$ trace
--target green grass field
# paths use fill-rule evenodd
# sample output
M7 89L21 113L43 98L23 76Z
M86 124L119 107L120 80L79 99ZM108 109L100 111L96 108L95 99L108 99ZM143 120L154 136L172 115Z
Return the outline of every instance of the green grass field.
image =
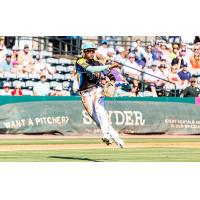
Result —
M196 162L200 161L200 146L196 145L195 147L130 147L122 149L114 148L100 147L102 148L95 148L95 146L101 143L100 139L91 138L89 139L65 139L47 139L0 139L0 162L67 162L133 162L185 162ZM175 143L179 144L188 143L200 143L200 138L128 138L124 140L126 144L133 144L142 143L146 144L150 143L163 144ZM37 149L31 150L17 150L13 149L13 145L20 147L20 145L26 146L33 145L40 145L44 146L53 145L63 145L70 144L70 145L79 144L84 145L83 149L80 148L68 149L38 150ZM94 148L86 148L90 143L90 145L94 144ZM114 143L112 146L115 147ZM4 151L4 146L6 148Z

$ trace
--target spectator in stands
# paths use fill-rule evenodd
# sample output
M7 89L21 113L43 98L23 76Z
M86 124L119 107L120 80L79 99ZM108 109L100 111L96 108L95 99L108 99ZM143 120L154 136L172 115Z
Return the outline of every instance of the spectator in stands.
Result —
M161 74L161 78L165 79L166 80L167 80L168 74L168 70L166 65L165 60L161 60L160 65L159 63L158 69L159 69Z
M5 60L0 63L0 71L1 73L5 73L12 72L13 64L12 66L11 60L11 56L10 52L8 52L5 57Z
M47 79L46 74L47 73L41 73L40 76L40 81L35 84L33 90L33 95L36 96L48 96L50 93L50 88L49 83L46 82Z
M141 47L142 43L141 39L136 39L136 44L137 42L138 47Z
M161 42L160 45L160 50L162 54L162 57L165 57L167 59L169 56L169 51L167 49L166 42Z
M182 81L182 84L186 86L188 85L191 78L191 74L188 70L188 67L187 63L184 63L180 66L182 70L179 72L178 73L179 77Z
M151 64L153 61L152 47L151 45L148 45L146 49L146 59L147 63L146 61L146 66L151 66Z
M27 74L31 72L31 67L28 62L29 61L24 61L22 65L21 71L23 74Z
M180 52L177 54L179 55L174 58L173 59L171 63L172 66L175 65L179 66L178 67L179 70L181 65L182 66L185 65L183 64L187 62L184 60L186 52L186 49L180 49Z
M102 39L101 44L98 48L96 52L96 54L97 58L103 61L103 63L105 63L107 59L108 47L108 41L107 40L103 40Z
M158 67L157 69L159 63L157 62L159 61L154 61L151 66L151 67L146 70L144 74L144 80L146 84L147 84L151 91L154 97L157 97L156 87L163 87L164 85L164 81L159 78L163 78L161 72L160 74L160 70L158 70ZM149 74L146 74L147 73ZM152 75L154 76L151 76Z
M121 83L126 82L126 81L122 74L121 75L121 70L119 66L117 66L111 69L111 74L113 74L113 76L114 76L117 83Z
M0 38L0 62L4 60L7 49L4 43L4 39L2 38Z
M136 58L135 54L131 53L129 53L128 58L129 59L125 62L125 66L123 66L123 74L127 77L129 77L134 80L132 81L134 86L138 87L138 85L140 78L142 67L138 65L135 61L135 56Z
M19 50L17 46L13 46L12 51L12 55L11 60L13 67L13 72L15 73L19 73L17 72L21 73L22 71L22 65L20 64L19 57Z
M4 47L0 46L0 62L2 62L3 61L5 57L5 53L3 48Z
M47 64L41 55L37 55L36 58L35 64L33 66L30 71L33 75L34 74L44 72L49 74L53 74L55 73L55 69L54 71L53 68L48 64Z
M51 96L65 96L63 95L62 86L60 85L56 85L55 89L51 94Z
M15 85L15 88L12 92L11 90L11 95L16 96L22 96L23 94L21 89L21 85L19 83Z
M129 92L126 91L122 89L122 85L124 84L118 83L117 82L114 96L117 97L129 96Z
M183 91L182 95L180 96L189 97L200 97L200 89L197 85L197 81L193 76L190 81L190 86L186 87Z
M138 46L138 43L137 42L133 42L131 46L131 52L135 54L136 56L136 62L143 67L144 67L147 61L146 60L146 55L145 51L142 47Z
M23 62L28 63L28 68L32 67L33 62L32 57L29 50L29 46L27 45L28 44L24 45L24 50L19 53L19 59L18 59L20 64L22 65L25 63Z
M192 70L194 71L194 74L197 70L199 73L200 67L200 47L197 45L195 45L193 49L193 55L190 59L190 62L192 66Z
M109 61L114 61L116 54L115 50L112 48L108 48L107 59Z
M195 36L194 43L195 44L200 42L200 36Z
M136 97L138 95L139 89L138 87L134 86L132 86L131 89L130 93L129 91L129 96L132 97Z
M178 65L176 64L172 66L171 69L171 70L168 76L168 80L174 84L172 84L168 83L166 88L169 90L175 89L174 83L176 85L176 89L179 90L185 89L186 85L187 86L186 82L182 82L182 81L179 76L178 73Z
M162 56L162 52L160 50L159 46L160 42L156 42L152 50L152 54L153 58L152 56L153 60L157 60L160 61Z
M170 52L170 57L171 61L178 56L179 49L179 45L175 43L174 45L173 43L173 49L171 53Z
M115 58L115 62L116 61L123 64L126 62L126 52L124 48L123 47L119 47L118 49L118 53Z
M7 82L6 81L3 85L3 90L0 91L0 95L5 96L11 96L10 88L10 84Z

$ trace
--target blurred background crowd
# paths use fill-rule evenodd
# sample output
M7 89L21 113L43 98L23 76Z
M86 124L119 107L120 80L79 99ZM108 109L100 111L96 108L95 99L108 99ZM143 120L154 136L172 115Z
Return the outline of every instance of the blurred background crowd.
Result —
M152 96L156 97L165 96L179 96L183 97L194 96L199 96L200 92L199 86L200 80L200 36L195 36L189 41L184 40L184 38L179 36L157 36L148 43L144 43L139 37L129 43L129 45L124 45L113 37L107 36L97 42L96 57L106 64L113 62L119 63L119 66L111 69L116 79L116 89L115 96ZM55 52L47 50L33 50L32 44L26 43L20 45L16 42L12 45L6 45L5 41L5 37L0 37L0 95L13 95L18 96L27 95L44 96L48 95L57 96L63 96L78 95L78 85L74 66L75 56L81 56L81 48L83 43L89 41L84 41L80 36L77 44L77 38L72 37L65 39L68 49L73 46L69 52L65 49L61 52L59 56L55 56ZM101 79L103 85L105 81L104 78ZM55 46L55 41L51 43ZM61 49L64 47L59 45ZM90 42L94 42L92 39ZM77 45L74 47L74 43Z

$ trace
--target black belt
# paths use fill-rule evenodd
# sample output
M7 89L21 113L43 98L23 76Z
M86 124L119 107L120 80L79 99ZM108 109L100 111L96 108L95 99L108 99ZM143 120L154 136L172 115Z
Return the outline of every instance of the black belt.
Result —
M80 95L82 95L86 93L90 92L97 88L97 86L92 87L81 91L80 90Z

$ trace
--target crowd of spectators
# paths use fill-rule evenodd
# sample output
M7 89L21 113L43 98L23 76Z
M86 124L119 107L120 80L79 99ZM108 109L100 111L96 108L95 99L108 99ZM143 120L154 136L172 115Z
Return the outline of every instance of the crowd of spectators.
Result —
M46 62L46 58L38 52L35 56L32 55L28 45L25 43L23 50L19 50L18 46L13 46L12 49L7 49L2 38L0 38L0 75L1 83L0 95L3 96L7 95L20 96L24 95L45 96L49 95L56 96L69 96L70 94L69 88L64 89L64 83L70 85L71 77L71 73L68 79L69 82L65 81L65 76L61 75L63 80L60 80L59 73L55 70L57 68ZM64 69L68 69L64 65ZM63 70L66 72L68 70Z
M181 37L176 36L170 37L161 36L160 38L146 45L139 39L132 42L130 46L126 49L122 46L113 45L106 40L102 40L96 52L96 57L106 64L116 61L119 65L110 71L115 76L116 82L116 90L115 97L124 96L176 96L199 96L200 70L200 36L196 36L193 43L188 44L181 40ZM49 63L45 57L39 53L33 57L28 45L24 45L24 47L21 51L17 46L13 46L12 49L7 49L2 38L0 38L0 79L4 80L0 90L0 95L10 95L19 96L26 95L45 96L49 95L56 96L66 96L78 94L78 84L75 75L73 65L70 74L59 75L57 68ZM102 85L106 80L102 77ZM28 91L25 86L31 86ZM63 66L67 74L66 66ZM14 80L11 83L9 77ZM31 83L30 79L34 80ZM61 65L61 71L63 70Z
M185 89L191 86L195 77L197 88L200 81L200 36L194 37L194 41L192 44L188 44L181 40L181 37L175 36L169 38L163 36L145 47L140 39L134 41L128 49L120 46L114 48L110 46L108 41L104 40L101 43L96 52L96 56L105 64L115 60L120 65L115 68L116 87L116 91L115 96L155 96L153 97L162 96L186 96ZM197 97L200 94L195 93Z

